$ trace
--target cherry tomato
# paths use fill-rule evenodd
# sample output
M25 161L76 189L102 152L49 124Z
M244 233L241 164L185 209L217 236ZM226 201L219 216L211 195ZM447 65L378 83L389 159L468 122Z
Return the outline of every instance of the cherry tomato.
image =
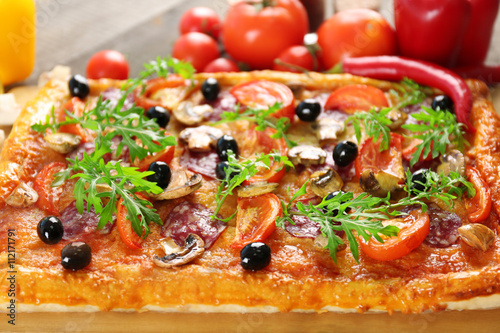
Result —
M295 0L277 0L272 2L267 0L257 4L243 1L232 5L228 10L223 28L223 37L224 48L231 57L239 62L244 62L254 69L272 69L274 59L287 48L294 45L301 45L304 36L308 31L308 20L306 11L301 3Z
M213 9L205 7L195 7L186 11L181 17L179 25L179 30L181 34L185 34L191 32L198 32L206 34L212 37L216 40L218 40L221 28L220 20L217 14Z
M185 86L185 79L178 75L173 74L165 78L161 77L152 79L147 81L145 90L143 91L141 87L137 88L134 92L134 98L137 106L141 107L147 110L152 107L157 106L161 106L166 107L158 100L150 98L154 93L161 89L172 88L176 88Z
M190 32L180 36L173 45L172 56L177 59L186 61L191 63L197 72L201 72L207 64L220 56L219 48L216 41L212 38L205 34L197 32Z
M319 66L317 57L313 56L307 47L301 45L297 45L288 48L281 52L277 58L274 62L273 66L273 70L281 71L285 71L298 73L302 73L306 71L319 71Z
M491 191L488 185L484 180L481 175L479 171L473 167L467 166L466 170L469 181L472 183L476 191L476 195L472 198L466 198L465 202L468 213L468 217L471 222L481 222L487 218L490 214L492 204L491 195Z
M330 69L347 57L373 56L380 55L392 55L396 53L396 37L395 32L386 20L378 12L368 9L350 9L341 11L322 23L317 32L318 38L318 43L322 50L322 58L325 68Z
M59 111L57 118L58 122L64 122L67 118L72 119L65 113L68 111L78 117L82 116L84 111L85 105L78 97L74 97L64 105ZM81 143L89 142L90 138L87 132L83 128L80 124L61 125L58 132L73 134L81 137Z
M325 104L325 110L338 110L353 114L358 111L368 111L374 107L382 108L388 106L388 102L383 91L375 87L361 84L350 84L337 89L330 94Z
M419 246L426 238L430 231L430 221L427 213L423 213L421 209L411 211L406 217L399 219L399 218L391 220L392 224L400 228L398 235L394 237L384 239L384 243L380 243L376 239L372 238L367 242L361 237L359 237L361 250L369 257L381 261L386 261L398 259L408 254Z
M239 72L240 70L237 64L233 61L229 59L225 58L217 58L209 63L203 70L203 72L209 73L224 72Z
M286 117L290 119L290 122L293 122L295 114L295 101L293 93L287 86L281 83L263 80L259 80L255 81L250 81L234 86L230 91L231 93L241 105L256 108L266 109L272 106L276 103L282 103L282 108L271 116L277 118Z
M121 52L113 50L104 50L96 53L92 56L87 64L86 72L89 79L97 79L106 78L120 80L124 80L128 79L129 71L129 65L125 57Z
M375 173L382 171L395 176L400 176L403 172L401 147L402 145L402 136L395 133L391 133L391 142L388 150L379 151L380 141L374 142L372 138L365 140L360 146L358 155L355 161L355 168L358 178L366 170L372 171Z
M127 209L123 203L123 198L120 198L117 204L117 220L116 222L119 233L122 240L129 248L134 249L140 249L142 244L143 240L133 229L130 221L127 217ZM136 193L137 197L142 200L147 200L142 194Z
M238 198L237 211L237 225L234 239L231 245L232 248L240 249L251 242L264 241L275 229L275 221L277 217L281 215L282 211L280 200L275 194L267 193L259 196L248 198Z
M51 184L54 179L55 174L64 170L67 168L67 164L60 162L52 162L44 167L37 175L34 182L33 189L38 193L39 197L36 204L39 208L53 215L59 215L60 213L57 204L61 190L58 188L52 187Z

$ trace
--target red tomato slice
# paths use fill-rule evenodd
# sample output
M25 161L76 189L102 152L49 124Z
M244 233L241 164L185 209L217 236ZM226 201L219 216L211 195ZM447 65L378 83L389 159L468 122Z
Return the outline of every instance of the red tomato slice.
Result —
M234 86L230 91L231 93L241 105L249 107L266 109L272 106L276 103L282 103L282 108L271 116L277 118L286 117L290 119L290 122L293 122L295 113L295 101L293 93L287 86L281 83L263 80L257 80L244 83Z
M422 140L415 138L414 139L410 138L407 140L403 140L402 155L405 160L409 161L412 159L413 155L417 150L417 146L422 142ZM428 161L432 160L432 149L433 145L432 141L430 145L431 149L429 153L426 157L422 156L424 155L424 151L422 151L417 162Z
M141 107L147 110L152 107L157 106L163 106L160 101L152 99L151 96L156 92L161 89L172 88L176 88L185 85L185 79L179 75L173 74L165 78L161 77L152 79L147 81L144 94L141 87L137 88L134 92L134 96L135 100L137 106Z
M275 219L282 214L282 209L280 201L278 197L270 192L259 196L247 198L238 198L237 222L235 237L230 247L240 249L251 242L264 241L275 229Z
M152 155L149 155L143 159L139 161L134 161L133 165L138 168L138 170L142 172L147 171L151 163L161 161L166 163L169 164L172 160L174 156L175 148L175 146L167 146L166 148Z
M383 91L375 87L361 84L353 84L351 85L344 86L332 92L325 103L325 110L339 110L351 114L360 111L368 111L374 107L388 107L388 102Z
M66 121L65 120L70 117L65 113L68 111L76 116L81 117L85 108L85 104L78 97L74 97L64 105L64 107L59 110L57 117L57 121L60 122ZM67 125L62 125L58 130L63 133L67 133L77 135L81 137L81 143L88 142L90 138L86 132L81 125L77 124L71 124Z
M401 175L402 165L402 155L401 151L402 141L402 136L395 133L391 133L391 140L389 149L381 152L379 151L380 141L373 142L372 138L365 140L360 146L358 155L355 161L355 168L357 176L361 176L362 172L367 169L372 171L375 173L382 171L397 176Z
M117 204L117 226L120 236L123 241L129 248L134 249L140 249L142 245L143 239L136 234L132 227L130 220L127 219L127 210L123 203L123 198L120 198ZM143 200L147 200L142 194L136 193L137 197Z
M366 243L362 237L359 237L361 250L368 256L371 258L382 261L387 261L400 258L408 254L419 246L424 240L430 232L430 221L427 213L423 213L421 209L417 209L412 211L402 219L392 219L393 223L400 228L400 230L397 236L385 239L383 244L372 238Z
M492 204L491 195L491 191L488 185L484 180L481 175L479 171L473 167L467 166L466 172L469 180L473 185L476 191L476 195L472 198L466 198L465 202L468 213L468 217L471 222L481 222L487 218L490 214Z
M33 189L38 193L39 197L36 204L39 208L53 215L59 215L60 213L57 204L61 190L57 188L53 188L51 184L54 179L54 174L55 174L67 168L67 164L60 162L52 162L44 167L37 175L35 179Z

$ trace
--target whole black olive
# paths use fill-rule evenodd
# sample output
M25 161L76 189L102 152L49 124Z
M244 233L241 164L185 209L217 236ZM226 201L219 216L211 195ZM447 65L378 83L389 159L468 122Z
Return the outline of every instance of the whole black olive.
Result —
M343 141L338 143L335 147L333 151L333 157L335 164L341 167L345 167L352 163L356 158L358 154L358 148L356 144L350 141Z
M432 109L436 111L440 110L443 111L448 111L452 113L454 113L454 105L453 101L449 96L445 95L438 95L434 97L434 98L431 105Z
M74 76L69 80L68 85L70 93L73 97L80 97L78 98L83 99L85 98L89 95L90 91L89 84L88 86L87 79L83 76L78 74Z
M220 86L218 81L214 78L208 78L208 79L204 81L201 87L201 91L204 97L207 101L211 101L216 100L220 91Z
M170 182L171 178L171 170L168 164L161 161L157 161L150 164L148 171L152 171L155 173L147 176L147 181L157 183L157 185L163 189L167 188Z
M89 245L83 242L77 241L67 244L61 251L61 262L62 266L66 269L77 270L81 269L89 265L91 261L91 249Z
M427 177L428 169L419 169L412 174L411 183L411 190L413 193L417 192L421 192L425 191L426 187L425 185L427 182Z
M320 103L316 100L311 98L307 99L306 99L299 103L295 110L295 114L297 115L299 119L303 121L310 122L314 121L319 115L321 111L321 107Z
M248 244L241 250L240 255L241 260L240 264L245 270L249 270L254 271L260 270L266 267L270 264L271 258L271 251L270 247L266 244L261 242L254 242L249 244Z
M221 161L227 161L228 159L227 153L229 149L230 150L234 153L235 157L238 157L238 145L236 141L231 135L227 134L226 134L221 137L218 140L216 144L216 151Z
M221 161L223 162L219 162L216 167L216 175L219 180L221 180L225 179L226 175L226 170L229 166L229 163L226 161ZM238 174L236 173L238 172L234 171L230 174L229 179L230 180Z
M165 128L169 122L170 118L170 113L164 108L160 106L155 106L150 108L149 108L146 114L146 116L150 119L154 119L160 127Z
M57 243L62 239L64 232L63 224L60 219L54 216L44 217L37 225L37 232L39 237L44 243L52 245Z

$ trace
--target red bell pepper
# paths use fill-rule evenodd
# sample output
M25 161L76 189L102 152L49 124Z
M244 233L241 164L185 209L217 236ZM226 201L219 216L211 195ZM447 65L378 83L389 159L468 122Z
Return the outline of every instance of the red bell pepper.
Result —
M482 64L487 54L493 29L493 25L498 12L500 0L394 0L395 18L395 24L401 55L428 61L436 63L446 67L478 65Z

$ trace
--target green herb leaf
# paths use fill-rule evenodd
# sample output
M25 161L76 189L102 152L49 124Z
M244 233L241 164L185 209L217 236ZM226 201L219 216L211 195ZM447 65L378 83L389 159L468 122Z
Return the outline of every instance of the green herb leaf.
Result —
M430 88L426 88L421 86L414 81L405 77L399 84L395 84L395 89L390 90L390 93L394 96L399 100L398 104L393 108L400 109L404 107L409 105L413 105L421 103L426 98L428 94L431 94Z
M347 124L352 123L358 143L361 143L362 136L361 121L363 121L363 127L366 135L376 141L381 138L379 149L381 151L387 150L389 147L391 139L389 126L393 122L386 115L393 109L389 108L384 108L379 111L372 109L367 112L359 112L352 115L346 119L345 123Z

